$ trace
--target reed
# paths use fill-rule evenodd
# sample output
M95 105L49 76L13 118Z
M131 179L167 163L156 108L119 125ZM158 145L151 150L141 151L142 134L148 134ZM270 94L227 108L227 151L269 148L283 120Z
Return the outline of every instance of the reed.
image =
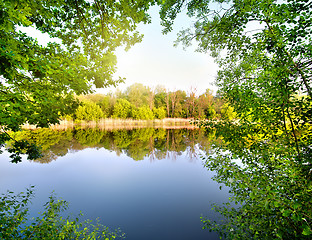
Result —
M73 129L76 127L84 129L85 128L98 128L103 130L126 129L147 128L147 127L173 129L184 128L193 129L198 127L190 123L192 119L176 118L166 118L161 120L157 119L151 120L145 120L125 119L121 119L105 118L98 121L87 121L79 120L81 121L66 120L62 120L57 124L50 125L50 129L60 130ZM30 130L37 129L35 125L25 124L21 127L24 129L32 129Z

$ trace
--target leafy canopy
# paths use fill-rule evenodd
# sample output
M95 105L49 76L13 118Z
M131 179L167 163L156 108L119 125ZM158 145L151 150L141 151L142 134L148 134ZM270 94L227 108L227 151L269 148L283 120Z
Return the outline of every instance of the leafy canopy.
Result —
M311 1L299 0L235 0L231 1L215 0L185 0L169 1L164 0L160 13L165 27L164 32L170 31L176 15L186 8L188 16L195 18L194 26L179 33L178 41L187 46L195 40L198 44L198 51L209 52L216 60L220 67L217 80L220 95L234 108L240 123L231 123L204 124L206 128L214 127L224 138L224 145L215 147L214 154L208 157L206 165L209 169L217 171L216 180L231 187L232 201L239 203L242 207L234 208L229 207L218 208L220 213L226 217L227 221L221 224L204 221L209 229L219 231L226 237L232 238L291 239L310 239L312 232L312 219L311 210L305 206L311 206L312 138L311 123L312 115L312 93L311 89L312 77L312 12Z
M0 0L0 125L2 129L0 136L0 146L11 137L6 132L10 130L17 131L23 123L27 122L42 127L46 127L50 124L57 123L60 116L73 111L77 106L73 98L73 94L89 93L92 86L105 87L118 84L122 79L114 80L112 76L115 71L116 57L114 52L117 47L124 45L127 49L134 44L141 41L142 36L135 31L137 24L149 22L149 17L146 12L152 1L131 1L127 0L113 1L96 0L92 1L82 0L57 0L53 1L23 0ZM52 38L60 39L61 43L50 42L45 46L40 45L37 40L23 32L24 27L34 28Z

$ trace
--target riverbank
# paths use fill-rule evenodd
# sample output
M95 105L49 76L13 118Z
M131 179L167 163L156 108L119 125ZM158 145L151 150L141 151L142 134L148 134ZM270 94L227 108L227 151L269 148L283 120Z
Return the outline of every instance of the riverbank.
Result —
M98 128L104 130L123 129L127 129L131 130L131 129L152 127L153 128L161 128L176 129L183 128L194 129L198 127L194 125L190 122L194 119L174 118L166 118L161 120L157 119L151 120L145 120L123 119L117 119L109 118L107 119L101 119L98 121L81 121L65 120L61 120L59 124L51 125L50 128L57 130L72 129L77 127L80 128ZM25 124L21 127L24 129L36 129L35 125Z

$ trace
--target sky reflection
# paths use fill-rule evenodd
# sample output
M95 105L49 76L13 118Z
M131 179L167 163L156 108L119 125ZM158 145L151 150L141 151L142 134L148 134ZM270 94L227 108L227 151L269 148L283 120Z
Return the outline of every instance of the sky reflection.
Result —
M126 239L132 240L149 239L218 239L217 235L201 228L200 216L202 215L214 218L216 213L211 210L210 203L226 202L228 198L227 189L219 190L219 185L212 180L213 173L203 167L202 161L198 158L190 160L187 151L170 155L175 157L159 160L146 157L140 161L135 161L125 154L118 154L104 148L86 148L80 151L71 152L47 164L42 164L25 160L21 163L17 164L10 163L7 153L0 155L0 192L4 193L7 189L15 191L22 191L31 185L36 185L31 215L43 210L42 206L48 199L48 197L54 190L58 197L70 202L70 213L78 213L81 209L85 218L94 219L99 218L101 222L112 229L119 228L126 233Z

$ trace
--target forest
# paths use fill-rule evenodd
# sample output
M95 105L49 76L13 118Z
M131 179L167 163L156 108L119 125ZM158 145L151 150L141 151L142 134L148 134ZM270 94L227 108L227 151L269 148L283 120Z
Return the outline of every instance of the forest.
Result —
M234 108L230 106L220 97L215 97L209 88L202 94L198 95L196 88L192 88L187 92L181 90L173 91L169 91L163 86L157 86L154 90L142 84L136 83L128 87L124 92L117 89L114 93L105 94L99 94L79 95L77 98L81 104L74 113L64 116L68 119L83 120L98 120L102 118L131 119L146 120L170 118L182 118L205 119L221 119L232 120L235 116Z

